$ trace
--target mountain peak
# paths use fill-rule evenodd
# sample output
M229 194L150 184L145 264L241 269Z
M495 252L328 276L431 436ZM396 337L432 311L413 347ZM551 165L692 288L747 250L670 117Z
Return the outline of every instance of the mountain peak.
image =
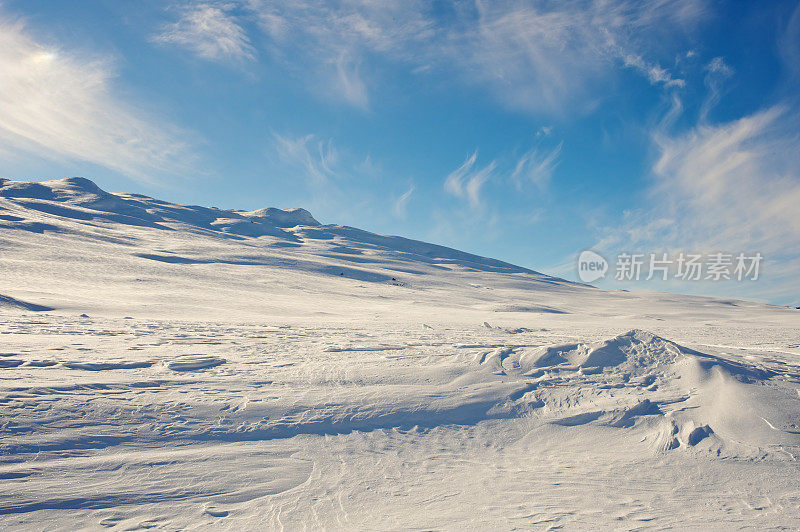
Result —
M282 209L270 207L251 211L237 211L240 215L269 222L278 227L294 227L299 225L314 226L322 225L312 216L310 212L305 209L300 208Z
M96 183L89 179L82 177L68 177L62 179L52 180L43 182L42 185L48 186L52 189L67 189L74 192L90 193L95 194L108 194L99 187Z
M96 185L93 181L82 177L70 177L62 179L44 181L40 183L34 182L15 181L7 179L0 180L0 197L10 197L49 200L67 200L88 195L101 196L108 196L109 194Z

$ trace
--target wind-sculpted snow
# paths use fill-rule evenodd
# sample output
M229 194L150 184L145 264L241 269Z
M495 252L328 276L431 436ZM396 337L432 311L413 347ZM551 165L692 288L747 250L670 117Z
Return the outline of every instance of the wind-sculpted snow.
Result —
M596 289L440 246L317 222L307 211L267 209L245 212L173 204L134 194L109 194L82 178L37 183L0 182L0 529L426 529L800 528L800 341L797 310L741 301Z
M37 312L45 312L54 310L53 308L42 305L40 305L18 300L14 298L0 294L0 308L20 309Z
M683 347L645 331L634 330L612 339L588 344L573 344L535 348L498 348L489 357L481 358L481 363L492 368L495 373L532 377L533 401L542 405L544 417L559 425L572 426L595 422L617 427L631 427L642 421L655 429L645 438L654 441L657 450L672 450L682 446L694 447L707 438L702 449L720 455L763 456L769 454L794 456L800 448L800 403L796 386L800 381L800 371L779 371L729 360Z
M160 525L211 522L223 514L244 527L253 511L272 524L274 505L294 505L292 522L304 514L301 493L315 493L321 479L309 483L313 471L326 470L339 443L317 446L315 437L353 446L346 458L365 481L381 483L368 467L372 445L380 445L389 471L413 449L437 468L443 448L471 460L516 461L514 473L492 480L500 487L523 478L537 484L555 457L562 462L572 455L548 447L554 437L595 467L629 467L638 461L649 471L636 470L637 475L671 475L673 460L703 460L703 475L716 474L724 468L758 468L758 475L771 470L778 482L796 468L793 457L799 452L800 366L770 358L755 360L701 353L639 329L605 339L552 344L552 331L509 332L498 327L398 330L384 324L367 329L337 326L182 323L163 321L52 317L45 321L16 314L4 326L14 352L0 359L20 362L6 367L0 397L3 414L0 514L31 524L42 515L91 523L143 523L156 507ZM589 515L569 501L551 509L562 522L581 524ZM611 482L575 471L587 490ZM348 474L335 485L362 494ZM692 523L712 522L710 513L694 515ZM770 504L792 504L786 492ZM492 453L480 459L479 446L488 445ZM348 507L355 520L366 508ZM462 474L475 477L481 469L465 468ZM668 524L664 508L651 510ZM791 522L791 512L774 522ZM40 364L46 352L53 364ZM74 483L60 481L66 474Z
M291 356L292 346L281 343L293 333L266 328L271 341L246 347L236 359L229 360L213 354L172 354L165 347L236 344L234 335L209 326L187 343L181 335L161 337L171 326L164 324L127 334L122 343L130 358L86 356L82 361L74 353L47 366L23 353L14 354L14 369L26 369L27 379L40 383L23 386L13 380L2 403L15 404L14 431L0 445L7 452L67 449L107 441L215 440L234 441L283 438L301 434L329 434L389 427L474 424L487 419L532 416L547 422L570 426L598 421L614 426L633 426L644 416L651 422L695 423L745 444L756 435L767 437L753 442L755 448L770 443L796 445L798 402L794 388L780 388L781 378L798 383L800 373L743 366L684 348L644 331L635 330L606 341L583 344L535 347L512 343L469 358L453 352L459 348L430 341L434 335L418 335L418 344L330 347L331 333L303 346L303 357ZM59 398L47 410L69 428L73 423L94 424L91 441L81 440L79 433L57 427L43 428L40 418L24 416L27 405L41 411L40 401L28 402L18 399L51 395ZM76 386L58 390L41 383L66 379L63 369L103 375L99 381L78 378ZM741 406L768 397L756 423ZM315 377L309 371L337 371L340 363L347 371L339 378ZM169 371L202 375L202 380L172 381ZM734 407L716 403L718 395L739 395ZM228 396L247 395L244 408L231 406ZM787 399L787 410L769 410L783 393ZM53 332L81 338L80 333L70 331L69 321ZM751 422L765 430L736 430L736 424ZM130 395L121 406L105 400L106 395L112 398ZM176 390L185 395L179 404L170 404ZM111 429L107 437L97 439L103 425ZM355 359L361 360L359 369L346 367ZM143 388L149 393L144 402L137 398ZM382 364L395 368L387 377ZM302 337L313 331L298 331L293 334ZM200 338L216 338L220 342L208 343ZM227 421L219 424L220 411ZM269 345L271 354L261 353ZM95 403L89 411L83 405Z

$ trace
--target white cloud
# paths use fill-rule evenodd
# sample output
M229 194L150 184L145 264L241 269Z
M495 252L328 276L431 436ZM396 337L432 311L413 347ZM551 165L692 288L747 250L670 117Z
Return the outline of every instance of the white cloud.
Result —
M723 82L733 75L734 71L731 67L727 65L722 57L716 57L709 62L705 68L706 74L704 82L708 92L708 94L701 106L699 117L699 121L703 123L707 121L709 112L716 106L720 99L722 92Z
M778 37L778 49L783 61L784 67L789 75L791 90L796 93L796 83L800 77L800 4L797 4L790 16L783 30Z
M369 105L369 81L362 70L368 59L378 55L398 59L411 60L415 44L430 38L432 34L431 21L427 19L425 3L417 0L393 0L377 3L366 0L346 0L333 2L254 0L243 1L272 42L274 54L306 78L309 85L328 96L333 95L354 106L366 109Z
M364 108L368 108L369 100L366 84L359 75L359 63L354 61L343 53L333 61L336 67L336 79L334 87L347 102L357 107Z
M659 0L647 4L631 0L565 0L560 2L507 0L463 2L448 0L437 5L419 0L389 0L378 3L367 0L208 0L187 4L179 21L166 27L155 41L180 45L209 60L242 62L256 58L255 49L239 21L247 19L263 32L269 54L300 78L320 97L337 99L362 110L369 109L375 87L381 82L382 60L405 65L413 75L437 76L447 84L486 85L501 102L512 108L534 111L556 111L591 108L597 100L596 82L608 79L618 68L633 68L656 86L675 87L685 83L650 56L674 56L680 38L704 16L704 0Z
M511 175L514 180L520 185L523 180L531 182L540 187L544 186L550 179L559 162L559 158L563 144L563 140L553 149L542 154L538 148L532 148L521 156L518 160Z
M474 165L477 158L477 151L475 151L465 159L465 161L455 170L448 175L445 180L444 189L449 193L458 196L463 195L463 181L465 177L471 170Z
M202 58L214 61L239 63L255 59L256 53L245 31L228 11L232 8L231 4L198 3L184 8L178 21L164 27L160 33L152 38L155 42L176 44L190 50Z
M406 216L407 206L415 189L415 188L412 184L408 190L399 197L395 202L393 208L394 213L398 218L405 219Z
M517 191L523 191L527 186L532 184L540 190L544 189L558 164L563 142L551 148L544 149L539 140L519 157L503 152L483 167L476 165L478 157L477 150L468 155L461 165L446 176L443 187L445 192L452 196L466 200L471 209L485 206L481 193L484 185L491 179L496 178L497 186L515 185Z
M57 47L43 45L32 36L23 23L4 20L0 14L0 145L7 151L19 151L50 159L71 159L87 161L115 170L131 177L148 180L189 171L185 161L192 159L186 145L177 139L187 134L150 116L141 110L115 96L112 85L113 69L109 58L90 59Z
M494 94L509 107L538 111L559 111L570 105L591 106L596 98L592 92L593 82L610 77L618 68L633 68L654 84L669 87L681 86L684 82L648 55L674 56L676 42L704 16L703 0L683 0L643 3L632 0L566 0L559 2L506 0L465 2L445 1L438 6L418 0L391 0L377 4L368 0L344 0L313 2L308 0L242 0L242 5L250 12L270 41L272 53L307 79L308 85L326 96L333 95L356 107L368 109L377 78L375 64L381 60L404 64L416 75L443 75L447 83L488 85Z
M497 163L493 161L486 166L479 170L473 171L474 166L477 158L477 151L475 151L455 170L446 177L444 185L444 190L450 194L460 198L466 198L471 207L475 208L481 205L480 191L482 187L492 174Z
M800 204L800 155L796 153L797 133L784 128L785 123L796 123L796 117L787 115L787 111L779 107L773 107L732 122L716 125L700 125L678 138L656 133L655 140L661 155L653 169L658 179L655 189L656 197L669 200L678 214L685 218L682 225L695 230L689 234L695 239L705 241L707 247L727 245L752 246L768 252L778 252L800 241L800 217L796 216L795 206Z
M797 215L797 207L800 203L800 155L797 151L796 112L775 106L730 122L715 124L700 123L690 130L677 135L658 130L652 137L660 155L653 167L654 180L647 205L626 213L623 223L618 226L600 228L603 238L597 247L611 252L630 251L654 252L682 250L688 252L762 253L765 258L762 279L752 285L738 285L734 288L722 286L704 286L704 291L733 291L743 297L767 297L789 299L800 291L800 219Z
M280 158L286 163L302 171L304 176L312 185L319 185L327 183L330 179L336 175L334 168L337 162L338 156L337 152L333 145L332 140L324 141L319 139L314 135L309 135L294 137L273 133L274 147Z
M631 67L644 74L651 83L674 87L683 83L664 68L643 56L675 42L676 36L703 17L703 4L698 0L663 1L644 3L625 0L567 0L559 2L501 0L494 2L477 1L474 9L461 9L462 23L449 36L448 53L471 79L488 84L504 103L512 107L536 111L561 110L567 105L583 107L590 105L595 97L589 89L594 83L610 76L616 66Z
M653 85L662 84L667 87L681 87L685 86L685 80L673 78L671 74L665 69L658 65L647 61L639 55L635 54L627 54L623 53L622 58L625 66L633 68L644 74Z

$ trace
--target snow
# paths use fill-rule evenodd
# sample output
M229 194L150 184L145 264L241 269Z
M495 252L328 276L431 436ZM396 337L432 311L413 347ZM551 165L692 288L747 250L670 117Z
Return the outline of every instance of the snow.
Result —
M308 211L269 209L246 212L172 204L135 194L109 194L82 178L34 183L0 180L0 409L0 523L4 529L328 529L769 528L800 526L800 330L797 310L736 300L599 290L501 262L426 243L317 222Z

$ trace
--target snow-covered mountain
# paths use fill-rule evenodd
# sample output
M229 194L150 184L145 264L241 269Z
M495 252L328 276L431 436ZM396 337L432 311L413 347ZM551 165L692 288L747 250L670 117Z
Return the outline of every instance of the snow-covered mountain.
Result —
M108 193L82 177L37 183L0 180L0 526L5 529L143 529L387 529L638 528L799 527L798 460L800 453L800 329L797 310L735 300L602 290L437 245L335 225L322 225L303 209L239 211L173 204L136 194Z
M632 295L622 291L599 290L496 260L397 236L385 236L341 225L321 225L306 209L264 209L244 211L174 204L133 193L106 193L90 180L76 177L38 183L0 180L0 244L4 247L5 274L0 294L33 304L81 313L172 317L184 313L216 319L242 319L269 316L340 315L343 304L350 305L350 314L362 308L369 314L376 311L398 316L421 313L433 320L441 316L440 308L525 314L568 315L572 313L615 316L626 301L645 299L654 311L686 314L685 303L691 301L691 310L763 308L748 302L684 296ZM668 308L678 301L678 309Z
M333 256L362 254L367 250L395 254L394 259L403 262L423 262L439 266L456 266L481 271L537 274L533 271L496 260L469 254L445 247L399 237L383 236L344 226L320 224L309 212L302 208L288 209L266 208L253 211L232 210L173 204L137 194L105 192L93 182L84 178L74 177L38 183L0 179L0 197L4 198L2 209L13 213L24 213L23 220L7 213L2 220L5 228L27 230L41 233L47 230L70 233L70 226L64 224L56 229L30 222L28 218L35 217L35 211L55 217L63 222L82 222L86 225L114 230L108 223L119 223L118 231L126 226L145 227L166 230L181 230L214 238L228 238L238 240L244 238L272 237L265 241L257 241L265 247L264 255L269 255L269 246L288 247L308 241L323 241L331 243L329 251ZM351 260L354 264L371 262Z
M148 313L170 310L157 300L166 285L173 292L175 276L193 275L195 285L208 281L207 291L199 297L214 309L223 300L247 314L263 315L270 308L259 303L266 299L281 293L291 286L310 293L345 292L357 299L377 297L374 284L391 285L403 301L449 296L441 291L455 285L527 286L569 290L587 290L577 285L504 262L397 236L384 236L345 226L319 224L307 210L266 208L254 212L172 204L137 194L105 192L85 178L70 178L39 183L0 180L0 237L9 251L16 250L24 263L26 250L37 249L30 261L47 263L36 268L42 275L37 283L23 270L15 288L42 305L98 312L108 299L105 294L93 298L98 289L132 296L118 299L120 311L129 313L146 306ZM262 289L246 288L247 294L223 296L231 288L230 277L245 279ZM168 305L184 304L197 307L198 290L193 289L191 295L169 298ZM474 287L474 303L495 299ZM313 304L313 312L326 311L324 296ZM79 276L71 274L74 263L88 263ZM67 290L59 290L65 281L74 284ZM307 307L309 299L295 301ZM411 289L410 293L401 292L397 287ZM484 273L498 274L484 279Z

